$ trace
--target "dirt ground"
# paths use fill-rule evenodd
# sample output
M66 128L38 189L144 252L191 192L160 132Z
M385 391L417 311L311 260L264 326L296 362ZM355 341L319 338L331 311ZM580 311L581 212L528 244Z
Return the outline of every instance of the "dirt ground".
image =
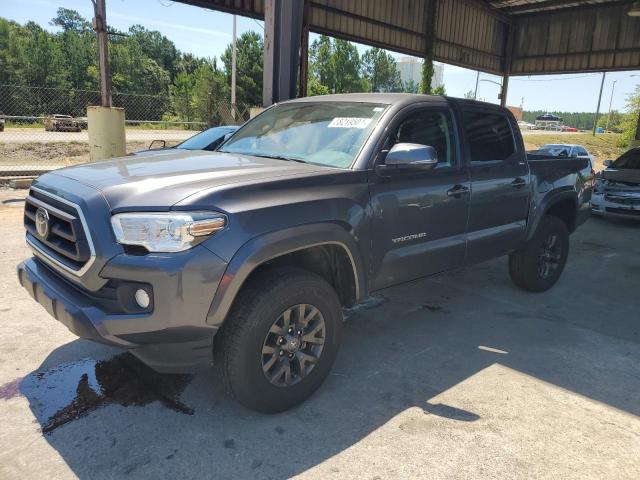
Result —
M69 479L171 478L270 479L296 477L307 479L523 479L640 479L640 296L640 223L592 219L572 236L568 265L558 285L544 294L523 293L510 282L504 258L384 291L349 313L343 343L331 375L316 394L304 404L286 413L267 416L246 410L224 397L209 370L186 376L155 375L114 349L79 339L47 314L17 283L14 266L29 255L21 230L23 192L0 191L0 292L0 419L0 479L44 478Z

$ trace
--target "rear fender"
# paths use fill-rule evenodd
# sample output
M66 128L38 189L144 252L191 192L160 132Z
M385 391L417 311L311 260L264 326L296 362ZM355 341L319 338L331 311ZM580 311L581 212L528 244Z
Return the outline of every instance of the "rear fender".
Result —
M566 189L558 189L550 191L540 199L536 200L535 201L530 218L532 221L529 222L526 238L527 241L531 239L535 233L541 220L553 206L562 201L569 199L573 202L577 213L578 209L578 197L576 191L567 187ZM540 197L543 194L537 193Z

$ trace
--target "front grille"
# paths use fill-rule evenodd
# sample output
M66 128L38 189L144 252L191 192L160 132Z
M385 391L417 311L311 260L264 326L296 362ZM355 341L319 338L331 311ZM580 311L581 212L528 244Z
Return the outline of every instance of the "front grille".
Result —
M640 198L629 197L621 196L609 195L605 195L605 200L614 203L625 205L640 205Z
M636 210L626 209L621 208L607 207L606 210L608 212L618 214L634 216L640 216L640 210Z
M75 271L81 270L91 258L91 248L80 217L80 213L75 206L34 189L33 188L25 199L24 222L28 239L48 257L55 262ZM47 228L39 233L37 223L38 210L43 210L48 216L48 221L42 222L47 224ZM41 217L46 216L41 211Z

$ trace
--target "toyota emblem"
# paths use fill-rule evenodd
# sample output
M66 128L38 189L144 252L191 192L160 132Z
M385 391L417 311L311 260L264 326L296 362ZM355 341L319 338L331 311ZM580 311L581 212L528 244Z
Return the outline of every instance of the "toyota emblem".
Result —
M38 236L44 239L48 236L49 232L49 215L46 209L40 207L37 209L35 217L35 225Z

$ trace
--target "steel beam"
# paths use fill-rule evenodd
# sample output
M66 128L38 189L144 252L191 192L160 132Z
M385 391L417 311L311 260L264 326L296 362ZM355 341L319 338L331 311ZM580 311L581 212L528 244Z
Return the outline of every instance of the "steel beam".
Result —
M280 101L295 98L296 90L303 19L304 2L297 0L265 0L264 4L265 8L264 66L263 73L263 106L267 106Z

